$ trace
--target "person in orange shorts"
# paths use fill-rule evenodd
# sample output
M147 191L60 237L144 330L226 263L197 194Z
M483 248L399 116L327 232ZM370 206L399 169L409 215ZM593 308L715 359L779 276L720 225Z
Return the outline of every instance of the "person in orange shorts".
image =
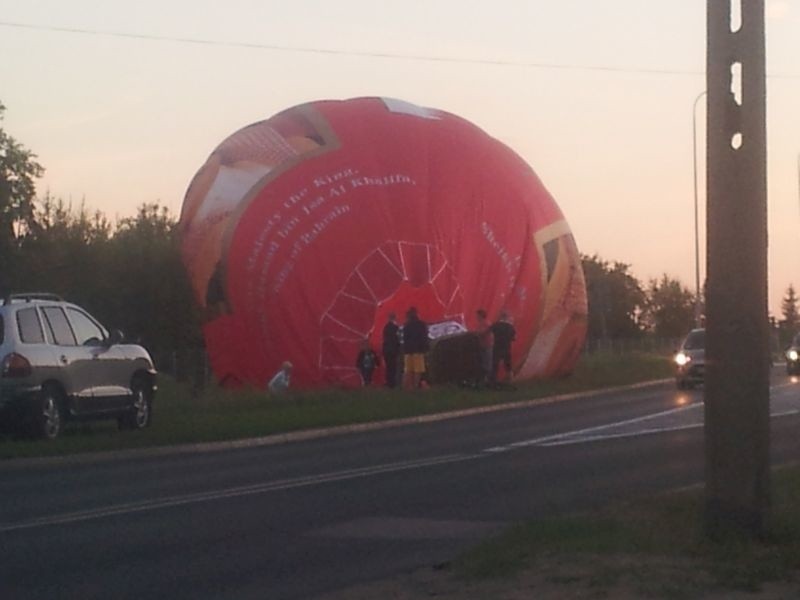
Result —
M403 327L404 376L406 389L418 389L422 376L426 369L425 364L425 354L429 349L428 326L418 315L416 307L410 307L406 314L406 321Z

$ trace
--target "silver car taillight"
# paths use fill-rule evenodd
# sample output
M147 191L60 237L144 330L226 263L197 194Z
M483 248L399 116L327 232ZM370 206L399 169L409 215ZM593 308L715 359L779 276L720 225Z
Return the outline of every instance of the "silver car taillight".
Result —
M5 378L22 378L30 376L32 373L31 365L27 358L17 353L10 353L4 357L0 366L0 377Z

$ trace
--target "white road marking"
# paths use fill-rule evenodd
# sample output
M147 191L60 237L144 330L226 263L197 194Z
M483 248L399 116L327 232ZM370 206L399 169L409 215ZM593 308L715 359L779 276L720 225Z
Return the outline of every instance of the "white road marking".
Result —
M700 428L704 426L704 422L700 422L671 427L667 427L644 429L634 431L591 436L584 436L550 442L546 441L538 445L545 447L569 445L599 441L632 437ZM800 409L791 410L771 413L771 418L800 414Z
M606 430L619 427L625 425L633 424L665 416L687 411L702 406L702 404L693 404L630 419L582 429L516 442L508 445L509 448L519 448L537 445L541 445L568 437L573 437L588 433Z
M607 431L658 419L662 419L699 409L704 409L704 403L700 402L634 418L591 427L512 443L505 446L498 446L486 449L482 452L489 453L500 453L515 449L533 446L550 447L585 443L655 434L700 428L704 425L703 421L704 415L700 414L699 419L676 425L667 425L660 427L648 427L627 431L598 434L598 432ZM770 413L771 418L800 414L800 408L785 409L777 406ZM771 392L797 386L792 382L788 382L771 386ZM771 404L785 404L786 398L782 394L771 397ZM796 405L799 399L790 398L791 404Z
M94 520L105 517L123 515L216 500L254 495L277 491L294 489L326 483L356 479L383 474L410 470L477 459L485 456L480 454L455 454L414 461L401 462L354 469L245 486L234 487L218 490L115 505L27 520L16 523L0 524L0 533L64 524Z
M550 442L545 442L539 445L545 447L572 445L607 440L641 436L676 431L695 429L703 427L702 423L691 424L672 427L644 429L631 432L618 433L590 436L563 439Z

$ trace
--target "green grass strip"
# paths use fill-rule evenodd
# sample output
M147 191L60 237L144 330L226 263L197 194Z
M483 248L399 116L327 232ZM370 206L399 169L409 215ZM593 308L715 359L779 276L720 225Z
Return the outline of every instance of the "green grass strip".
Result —
M672 598L696 598L711 592L732 591L759 592L767 582L797 582L800 568L800 465L775 470L773 477L773 499L770 523L766 537L759 541L734 539L718 542L709 541L702 532L703 491L700 487L619 504L590 513L541 519L514 526L498 536L480 544L459 558L453 565L456 577L476 582L502 579L512 582L523 573L538 570L549 572L548 581L564 585L564 597L582 597L591 590L603 597L613 597L615 586L622 582L639 597Z
M446 386L433 388L415 393L379 388L352 390L333 389L310 392L294 392L281 397L272 397L262 390L228 391L212 385L196 396L188 386L161 375L154 409L154 419L151 428L136 432L117 432L115 422L110 421L71 425L58 440L50 442L0 437L0 459L60 455L122 449L234 440L326 427L376 422L528 400L569 393L606 388L667 377L673 373L667 358L646 354L595 354L582 359L573 375L558 380L521 382L515 390L477 390Z

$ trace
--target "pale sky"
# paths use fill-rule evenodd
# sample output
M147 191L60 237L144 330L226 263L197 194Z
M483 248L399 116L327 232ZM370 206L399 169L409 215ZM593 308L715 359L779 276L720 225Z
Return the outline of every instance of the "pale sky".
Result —
M694 288L694 239L692 161L692 103L705 86L705 0L591 0L405 0L401 3L360 0L228 0L224 3L205 0L70 0L0 0L0 87L0 99L7 107L4 129L36 153L47 170L38 190L104 211L110 218L132 216L139 204L158 200L178 215L188 182L216 145L235 130L302 102L363 96L389 96L459 114L516 150L535 170L567 216L581 252L628 263L643 283L666 272ZM770 273L770 309L779 315L780 299L790 282L800 287L798 158L800 147L800 0L768 0L767 42ZM313 50L317 52L158 41L11 27L8 23ZM701 248L704 252L704 154L700 147ZM702 101L698 111L698 142L704 143L705 111ZM453 62L373 56L385 54L457 59ZM468 60L510 64L477 64Z

